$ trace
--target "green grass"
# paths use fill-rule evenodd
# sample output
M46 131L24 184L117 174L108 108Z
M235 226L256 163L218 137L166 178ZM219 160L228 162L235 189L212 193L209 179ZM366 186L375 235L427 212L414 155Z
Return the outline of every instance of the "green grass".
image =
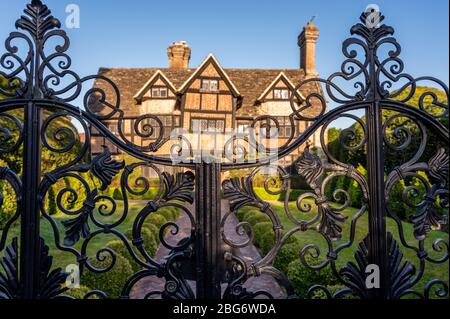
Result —
M58 268L60 267L64 269L68 264L76 264L77 262L76 258L73 253L68 252L64 252L56 248L53 229L50 224L46 219L41 219L41 226L40 228L41 236L50 249L50 255L53 256L53 267ZM127 218L121 224L117 229L123 233L132 227L137 214L142 210L146 203L142 201L130 201L129 213ZM94 255L100 250L104 248L108 242L109 242L118 238L112 235L101 234L93 240L90 243L87 250L87 255L90 256ZM117 208L116 213L112 216L104 217L100 218L103 223L111 223L118 220L120 218L123 211L123 202L117 201ZM67 220L67 216L63 215L54 215L52 217L58 225L61 241L63 241L64 237L62 221ZM17 223L14 229L13 227L8 235L9 240L15 237L20 237L20 228ZM83 239L78 244L73 247L80 251ZM91 231L97 229L90 223ZM99 218L99 214L95 214L96 218Z
M46 219L42 219L41 224L41 235L50 249L50 253L53 257L53 268L61 267L64 269L67 265L78 263L73 253L63 252L55 248L53 230ZM358 245L368 233L368 217L366 212L358 221L356 229L356 237L354 245L340 252L337 263L338 267L342 267L349 261L354 261L354 255ZM427 262L424 276L415 289L422 292L426 283L432 279L437 278L441 279L448 283L449 279L449 266L448 261L443 264L438 265ZM315 231L298 232L295 235L300 241L303 246L311 244L317 244L321 251L321 258L325 258L327 251L327 246L325 240ZM117 228L121 233L131 228L136 216L147 203L142 201L131 201L128 218ZM88 255L92 255L101 249L105 247L108 242L117 238L111 235L102 234L92 241L88 247ZM279 217L286 230L292 229L295 225L287 216L284 210L284 205L278 201L271 201L270 204ZM317 213L317 209L311 201L312 211L307 214L299 212L294 201L289 206L294 217L298 220L309 220ZM437 238L443 238L448 242L448 234L442 232L434 231L429 236L426 242L426 247L432 257L438 258L440 255L436 253L432 250L431 245ZM349 217L343 228L343 239L335 244L339 245L347 241L350 231L350 221L358 210L349 208L343 213ZM403 226L407 242L417 246L417 242L413 236L413 225L404 222ZM417 269L418 263L418 259L414 251L407 249L400 245L404 254L404 259L414 264ZM120 218L123 207L123 203L118 201L117 213L112 216L106 217L102 217L102 222L113 222ZM396 225L393 220L388 218L387 223L388 231L392 232L398 241L398 231ZM64 236L61 221L67 218L66 216L57 215L53 217L57 224L62 241ZM20 230L18 225L10 230L9 239L20 236ZM245 207L243 210L257 213L255 208ZM78 251L82 247L80 242L75 247ZM91 223L91 230L95 230Z
M352 246L341 251L337 262L338 268L343 267L348 261L354 261L354 256L359 244L368 234L368 215L367 211L357 222L355 242ZM414 289L421 293L425 287L426 283L433 279L443 279L448 285L449 279L449 264L447 260L445 263L441 264L426 263L425 272L423 277ZM299 239L302 247L312 244L316 244L319 248L321 252L321 260L325 260L328 251L328 247L324 238L314 230L310 230L305 232L298 232L294 235ZM418 270L419 260L415 252L402 246L399 239L397 226L393 219L387 217L387 230L393 234L395 239L397 240L404 255L403 261L410 261ZM274 211L278 215L285 230L290 230L296 225L290 220L285 211L284 204L277 201L269 201ZM443 238L448 242L448 234L443 232L433 231L429 235L426 241L425 246L431 257L438 259L445 254L445 250L440 254L434 252L431 246L433 242L439 238ZM335 243L335 247L347 242L349 238L351 220L358 210L353 208L348 208L342 213L349 217L343 226L343 236L341 240ZM312 208L311 212L306 214L299 211L296 206L296 202L290 202L289 207L295 219L299 221L312 219L317 213L317 208L314 203L310 201ZM403 223L404 234L408 243L417 247L418 244L413 235L413 225L408 223ZM252 207L243 207L242 211L254 211L257 215L257 209Z

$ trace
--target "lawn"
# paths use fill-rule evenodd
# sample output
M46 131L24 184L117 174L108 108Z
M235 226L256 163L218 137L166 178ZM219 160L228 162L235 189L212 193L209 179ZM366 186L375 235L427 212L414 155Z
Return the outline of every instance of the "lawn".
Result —
M339 253L337 264L339 268L343 266L349 261L354 261L354 256L359 244L368 235L368 217L367 212L358 220L356 230L355 243L350 247L343 250ZM433 279L443 279L448 285L449 277L449 264L447 260L445 263L441 264L426 263L425 273L422 279L417 285L415 289L422 293L426 283ZM310 244L316 244L319 248L321 252L321 261L325 259L328 251L328 247L324 238L313 230L303 232L297 232L295 235L299 240L303 247ZM404 260L411 262L418 270L418 259L414 251L403 247L398 240L398 231L397 226L393 219L387 217L387 230L393 234L395 238L399 243L404 256ZM282 224L286 230L292 229L295 225L288 217L284 208L284 204L278 201L269 201L273 209L279 216ZM433 242L439 238L444 238L448 243L448 234L443 232L433 231L427 238L425 246L431 257L438 259L446 253L445 249L441 254L435 253L431 247ZM334 245L338 246L348 241L350 232L350 224L351 220L358 210L353 208L348 208L342 213L349 217L343 226L343 238ZM292 214L297 220L310 220L317 212L317 208L314 203L310 201L312 208L311 212L307 214L300 212L297 208L295 202L290 202L289 207ZM417 247L418 244L413 235L413 225L408 223L403 223L404 234L408 243ZM254 208L245 206L242 210L253 211L257 214L260 213Z
M41 235L45 240L50 249L50 253L53 257L54 267L60 267L64 268L70 264L76 264L76 259L74 255L70 253L61 251L55 248L53 230L47 220L42 219L41 226ZM367 213L359 219L356 229L356 237L354 245L340 252L337 263L340 268L349 261L353 261L355 252L357 248L358 243L362 241L367 234L368 230L368 218ZM439 278L448 283L449 277L449 266L448 261L438 265L427 262L425 273L422 279L415 288L419 291L423 291L426 283L432 279ZM325 240L314 231L298 232L294 235L300 240L302 246L310 244L317 244L320 249L322 254L322 259L327 253L327 246ZM140 201L131 201L128 218L117 229L124 232L131 228L136 216L141 210L145 206L146 202ZM278 215L286 231L295 226L285 213L283 203L276 201L270 201L271 206ZM110 235L101 235L90 243L88 251L88 255L94 255L96 252L105 247L108 242L117 238ZM427 250L431 252L430 255L436 258L441 257L431 249L431 245L437 238L444 238L448 243L448 234L434 230L429 236L426 242ZM296 220L308 220L318 212L315 206L311 201L312 207L311 213L306 214L299 212L294 202L290 202L290 209ZM336 244L339 245L347 241L349 236L350 222L357 210L353 208L349 208L343 213L349 217L343 228L343 238ZM406 238L409 243L417 246L417 242L413 237L413 226L405 222L403 225ZM418 260L414 251L401 247L406 259L417 266ZM388 218L387 223L388 231L392 232L397 240L398 238L398 233L396 225L393 220ZM53 217L59 228L62 239L63 237L61 221L67 218L66 216L57 215ZM9 239L20 236L20 231L18 225L10 231ZM102 222L112 222L119 218L119 212L114 215L107 217L102 217ZM260 213L254 208L246 207L243 210L254 211L255 215ZM123 203L118 201L118 207L117 212L123 211ZM81 246L80 242L74 247L79 250ZM95 227L91 227L93 231Z
M77 263L76 257L71 252L64 252L56 249L53 230L49 222L45 219L41 219L41 236L50 248L50 255L53 256L53 264L54 268L62 267L64 270L67 265ZM132 227L136 216L142 209L145 206L146 202L142 201L131 201L128 218L117 228L120 232L125 232ZM101 249L105 248L106 244L111 241L117 239L117 237L110 235L100 235L89 244L88 255L91 256ZM119 215L123 210L123 202L117 200L117 212L112 216L102 217L100 221L110 223L115 221L120 217ZM58 226L60 232L61 240L63 240L64 236L63 232L64 228L61 222L67 220L67 216L61 214L52 216ZM9 239L20 236L20 229L18 225L10 230ZM81 250L81 241L76 245L74 246L77 250ZM91 223L91 231L95 230ZM94 215L98 217L99 213Z

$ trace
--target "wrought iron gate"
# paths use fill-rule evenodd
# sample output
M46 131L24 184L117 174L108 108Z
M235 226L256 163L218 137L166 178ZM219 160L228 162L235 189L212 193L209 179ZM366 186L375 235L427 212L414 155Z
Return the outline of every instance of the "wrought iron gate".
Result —
M113 270L120 258L115 249L93 245L100 236L112 236L119 240L138 268L126 281L119 297L130 298L137 284L145 290L144 298L161 297L171 299L243 299L275 297L271 290L255 289L253 277L272 276L286 298L296 297L291 280L272 265L284 246L308 233L317 233L327 251L321 251L318 241L311 242L295 252L300 258L301 266L316 271L329 270L340 289L319 284L308 287L306 297L394 299L408 297L431 298L448 296L448 265L441 278L422 281L429 266L448 263L448 167L448 88L444 82L428 77L414 78L404 72L400 46L393 36L395 30L385 25L367 27L365 13L351 31L353 36L344 42L343 53L346 59L338 72L325 79L308 79L298 85L297 89L316 83L323 87L323 96L315 93L305 97L299 107L292 101L291 123L305 121L311 124L300 136L292 136L286 144L274 150L260 144L252 146L268 155L259 157L253 162L237 163L237 158L246 152L241 143L254 143L249 139L232 138L225 146L233 149L231 158L214 161L179 163L180 173L172 175L160 171L159 166L174 166L170 158L158 157L155 153L164 141L162 136L146 147L134 145L123 133L119 91L112 81L102 76L79 77L71 68L71 59L67 54L69 39L47 7L37 0L33 0L16 24L19 31L13 32L6 41L6 52L0 59L0 76L8 82L0 91L5 98L0 101L0 163L8 163L0 168L0 202L5 219L1 233L0 299L21 298L32 299L69 298L65 282L69 275L63 269L54 267L53 253L64 254L78 264L82 275L89 273L105 274ZM267 217L273 231L272 246L262 259L244 260L239 250L251 246L256 231L242 218L234 231L242 237L242 242L235 242L226 228L228 218L235 218L243 207L253 207ZM170 252L166 258L158 260L149 252L143 226L154 213L166 207L173 207L190 222L190 234L174 243L167 239L181 232L176 220L158 226L160 245ZM350 164L341 162L329 148L326 136L331 123L344 118L353 120L355 125L339 133L340 150L363 153L366 158L366 174ZM148 200L132 221L132 232L124 234L121 227L129 217L134 206L131 200L143 195L151 188L150 181L143 175L130 184L130 178L143 167L155 170L159 180L159 191L152 200ZM112 157L108 149L91 160L90 147L92 127L134 160L126 163ZM332 180L340 177L350 179L362 195L359 207L349 214L353 195L337 186L328 193ZM277 211L271 202L261 199L254 186L255 180L262 175L264 192L273 195L284 195L284 212ZM292 173L274 162L302 147L302 151ZM379 266L381 288L373 290L365 284L369 265ZM162 123L152 114L141 119L154 119L158 127L134 125L137 135L145 137L162 130ZM319 156L306 146L309 137L319 132L324 155ZM112 87L113 98L98 88L91 88L82 97L83 87L94 80L103 82ZM296 173L306 181L311 189L297 196L291 181ZM265 116L254 119L253 126L280 128L276 118ZM102 121L118 115L119 138L107 130ZM50 171L42 171L42 162L65 156L65 163ZM445 93L444 102L435 90L417 91L421 81L431 82ZM120 202L107 192L114 179L120 179L119 191L124 199ZM114 298L91 286L84 298ZM407 222L399 217L404 206L415 211ZM406 153L412 156L401 163L386 163L387 155L401 160ZM244 178L227 178L235 171L251 169ZM189 146L180 136L179 145L172 150L177 154ZM62 216L57 219L47 209L52 201ZM52 235L53 241L41 239L44 223ZM354 256L342 261L342 254L356 245ZM70 122L78 121L84 133L83 140ZM403 185L401 199L392 196L399 183ZM92 101L108 110L108 114L96 112ZM68 179L80 187L67 183L55 193L52 189ZM159 289L151 285L152 277L164 283ZM224 212L220 203L227 199L231 208ZM406 259L406 252L413 253L414 261ZM84 111L73 105L79 101L84 105ZM7 160L21 155L20 163ZM272 167L272 177L262 172ZM47 159L42 156L44 150L53 156ZM330 101L338 105L328 111ZM396 229L388 230L388 220ZM56 38L61 42L50 47Z

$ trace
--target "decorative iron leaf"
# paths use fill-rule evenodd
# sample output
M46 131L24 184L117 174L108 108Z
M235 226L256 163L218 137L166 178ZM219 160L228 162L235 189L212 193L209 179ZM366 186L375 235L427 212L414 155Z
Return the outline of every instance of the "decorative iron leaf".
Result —
M11 245L6 248L4 255L0 260L0 265L4 271L0 273L0 299L14 299L19 298L20 294L20 289L18 277L18 239L14 238Z
M321 178L325 171L322 161L319 157L310 153L309 149L305 149L305 150L301 157L299 162L297 164L297 170L300 176L304 177L306 181L311 187L315 188L320 178Z
M244 206L258 203L259 201L253 190L251 180L249 176L247 176L242 178L242 182L237 178L233 178L229 180L224 181L222 187L223 187L224 197L230 201L230 207L232 211L236 211L240 207Z
M348 219L348 216L343 215L340 213L333 210L327 203L318 204L318 208L321 215L321 221L318 227L319 231L325 234L332 240L340 240L342 237L342 226L344 222Z
M394 34L394 29L391 27L383 24L383 25L371 28L367 28L367 22L371 15L367 12L363 12L360 17L360 21L363 23L359 23L352 27L351 32L352 35L359 35L367 41L369 45L374 44L383 38ZM380 14L378 17L380 23L386 18Z
M112 180L125 166L125 161L120 162L112 159L109 149L105 146L104 151L101 155L94 158L91 165L91 170L94 176L96 176L103 183L99 190L103 191L106 190L108 186L112 184Z
M387 298L393 300L401 298L404 293L414 285L414 283L411 279L414 275L416 271L415 267L410 262L406 261L402 263L403 259L403 254L398 244L391 233L388 233L387 237L389 267L387 271L390 276L390 287L388 287L388 294ZM369 299L371 296L371 291L366 286L366 270L369 263L369 237L366 237L363 242L360 243L358 251L355 254L355 259L357 264L350 262L341 270L341 274L346 280L346 285L357 295L364 299Z
M417 240L421 240L425 239L426 235L431 232L433 227L439 228L440 226L448 223L448 217L440 214L436 208L436 197L435 195L439 188L435 185L430 189L429 194L426 195L426 199L419 213L409 218L414 225L414 234Z
M194 193L194 183L195 177L192 172L189 171L184 173L177 173L176 177L165 172L164 171L162 175L165 188L165 192L162 198L167 201L174 200L178 200L187 202L191 204L194 202L193 191Z
M53 262L53 257L49 255L49 248L41 237L40 242L40 271L39 286L38 299L52 299L59 296L68 289L63 287L63 286L69 274L63 272L61 268L55 269L52 272L51 270Z
M448 184L449 174L449 156L446 154L445 149L441 148L434 157L430 160L428 164L429 168L429 175L433 178L439 181L443 188Z
M37 0L33 0L31 4L28 4L25 10L25 14L16 22L16 27L27 31L37 40L42 40L46 32L56 28L60 28L61 24L59 20L55 18L51 15L51 12L46 5L43 5L41 1Z
M36 297L38 299L51 299L59 296L67 289L63 287L68 275L59 268L52 271L53 258L49 254L49 247L45 244L44 240L40 237L40 263L39 267L40 273L38 293ZM10 246L8 246L3 257L0 260L0 265L3 269L3 272L0 272L0 299L17 299L21 297L22 290L19 281L19 275L18 271L19 259L18 255L19 251L18 239L14 238Z
M359 248L355 254L356 265L354 262L350 262L341 270L341 274L346 280L346 284L352 291L356 295L363 299L370 299L370 293L367 289L366 284L366 275L365 271L369 263L369 237L367 237L359 244Z
M389 268L390 280L389 299L399 299L405 291L411 288L414 284L411 280L416 271L414 266L410 262L406 261L402 263L403 258L403 254L398 244L393 237L392 233L388 233L387 243L389 248Z
M79 212L79 215L75 218L64 221L62 223L65 228L66 232L64 242L65 246L71 247L75 245L79 241L81 237L86 239L90 234L90 229L88 221L90 215L93 211L95 207L95 198L99 191L95 190L89 194L82 208Z

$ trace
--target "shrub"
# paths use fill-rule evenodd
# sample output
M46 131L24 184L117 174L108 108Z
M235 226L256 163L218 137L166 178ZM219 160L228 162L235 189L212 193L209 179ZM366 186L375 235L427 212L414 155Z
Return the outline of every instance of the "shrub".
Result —
M146 219L144 223L144 224L147 228L147 225L153 225L158 229L158 233L159 231L163 225L165 225L167 222L166 218L163 217L163 216L156 213L154 213L149 216Z
M126 258L117 253L116 257L116 261L112 269L104 273L95 273L88 270L85 271L82 277L82 284L97 290L103 291L110 298L119 298L126 282L133 273L132 267ZM103 269L111 265L112 260L109 254L104 255L104 260L100 261L95 257L89 258L89 262L96 268Z
M249 212L249 208L248 207L244 207L240 209L239 209L236 214L236 218L237 217L239 221L243 221L245 217L245 214Z
M291 263L292 262L300 258L300 253L302 248L299 242L294 243L288 244L283 245L274 261L274 267L276 268L285 274L289 273L288 272L288 268Z
M255 215L260 214L260 213L256 208L252 208L250 209L243 214L243 216L242 220L244 221L248 221L251 217Z
M54 187L50 187L48 191L48 195L47 200L46 199L47 205L46 210L49 215L53 215L57 214L56 197Z
M141 233L141 234L143 241L144 247L146 251L150 256L154 257L156 253L158 246L159 242L156 241L155 234L149 228L145 227L143 227ZM130 229L124 234L132 241L133 237L133 231L134 230Z
M271 222L269 217L268 216L261 213L257 213L245 220L253 226L255 226L260 223Z
M333 274L330 267L326 267L320 270L314 270L310 269L304 265L300 260L294 260L289 264L287 273L288 277L292 284L294 288L295 292L299 298L308 298L308 290L314 285L332 286L338 284L338 280ZM313 266L320 264L317 260L306 254L305 258L309 265Z
M263 235L269 233L273 235L273 226L271 222L267 222L263 223L256 224L253 228L254 232L254 239L253 241L254 245L261 249L262 245L262 241Z
M16 201L16 197L11 189L10 185L4 182L0 181L0 230L2 230L8 222L13 216L16 211L17 206Z
M174 221L178 220L179 216L179 215L174 207L164 207L159 210L158 209L158 214L162 216L168 221Z
M131 255L130 253L123 242L123 241L119 240L115 240L107 243L106 247L112 249L114 252L127 260L131 266L133 270L133 272L138 272L141 268L141 267Z
M159 227L158 229L155 225L148 223L143 225L143 228L145 228L149 231L157 245L160 243L159 234ZM131 238L130 236L129 238Z
M259 239L259 247L262 253L262 255L267 255L267 253L271 251L275 244L275 234L272 229L272 231L264 233Z

